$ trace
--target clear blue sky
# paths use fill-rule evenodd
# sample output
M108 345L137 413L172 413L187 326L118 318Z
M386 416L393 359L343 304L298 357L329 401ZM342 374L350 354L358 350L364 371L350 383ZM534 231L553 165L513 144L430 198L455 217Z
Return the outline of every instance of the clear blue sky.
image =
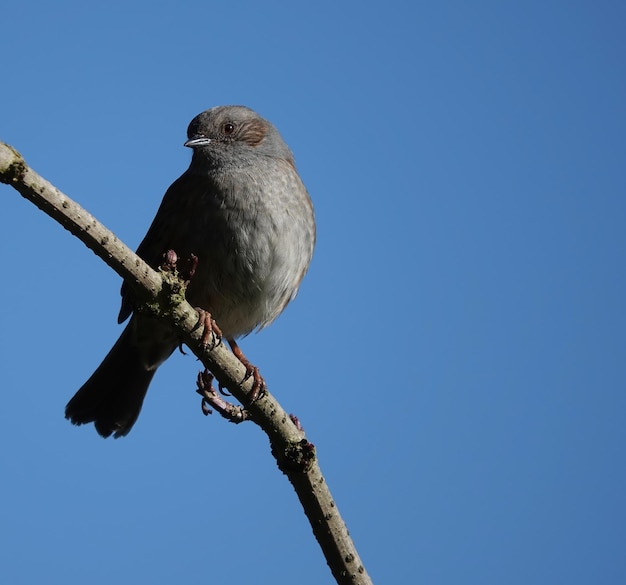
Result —
M317 253L298 298L272 327L241 342L287 410L298 415L318 451L324 473L375 584L609 584L626 582L626 310L626 47L624 2L284 2L108 2L98 5L60 0L54 3L24 1L3 6L0 138L16 147L35 169L87 208L131 246L139 244L168 185L186 169L191 152L182 146L188 121L203 109L220 104L248 104L277 125L295 153L298 166L315 204L318 224ZM0 435L1 439L0 581L14 585L37 583L258 583L316 585L333 582L293 492L272 461L266 438L256 427L203 417L194 387L196 359L176 354L157 374L137 426L126 439L103 441L91 427L74 428L62 416L66 402L98 364L118 335L119 278L75 239L5 185L1 187L0 244L3 254Z

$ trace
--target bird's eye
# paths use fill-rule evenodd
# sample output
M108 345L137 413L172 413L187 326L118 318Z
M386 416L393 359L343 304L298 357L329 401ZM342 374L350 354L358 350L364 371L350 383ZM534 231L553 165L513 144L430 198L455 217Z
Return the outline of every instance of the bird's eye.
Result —
M234 132L235 128L234 124L229 122L224 124L222 130L223 134L227 135L231 135Z

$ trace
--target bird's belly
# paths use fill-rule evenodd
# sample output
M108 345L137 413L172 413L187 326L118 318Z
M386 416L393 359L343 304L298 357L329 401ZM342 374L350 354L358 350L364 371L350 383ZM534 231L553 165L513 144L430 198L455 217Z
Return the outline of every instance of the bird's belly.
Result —
M215 229L213 234L221 234L219 238L209 236L196 244L197 251L191 251L199 257L196 272L188 286L187 297L191 304L209 311L227 338L235 338L267 325L276 317L295 294L300 277L308 262L308 258L293 258L292 251L293 247L291 230L279 230L274 226L263 225L258 217L248 220L239 216L236 222L229 222L230 226L236 225L238 229Z

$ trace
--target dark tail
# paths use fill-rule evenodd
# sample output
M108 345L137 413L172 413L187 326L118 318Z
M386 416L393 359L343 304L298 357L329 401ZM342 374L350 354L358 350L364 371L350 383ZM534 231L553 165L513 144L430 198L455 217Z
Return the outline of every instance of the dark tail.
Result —
M65 417L77 425L93 422L98 433L105 438L113 434L115 439L127 435L138 418L149 385L157 368L147 369L132 338L131 321L99 367L68 403L65 410Z

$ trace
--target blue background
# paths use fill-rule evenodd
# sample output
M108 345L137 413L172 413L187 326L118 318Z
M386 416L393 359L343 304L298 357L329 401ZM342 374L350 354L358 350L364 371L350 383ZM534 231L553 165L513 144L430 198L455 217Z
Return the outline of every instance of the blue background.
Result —
M290 145L315 204L318 224L317 251L298 298L272 327L241 344L287 410L298 415L317 450L329 484L374 583L577 584L626 582L625 359L626 80L623 2L313 2L110 2L95 4L60 0L54 3L24 1L3 6L0 138L16 147L36 170L88 209L131 246L139 244L168 185L186 169L191 153L182 146L188 122L203 109L220 104L247 104L275 123ZM0 409L0 580L4 583L333 583L293 491L273 463L265 436L251 424L236 426L202 415L194 381L199 366L193 357L176 354L157 374L138 423L127 439L103 441L91 427L75 428L62 418L65 403L99 363L118 335L119 278L73 237L4 185L0 223L3 276L0 289L2 405Z

